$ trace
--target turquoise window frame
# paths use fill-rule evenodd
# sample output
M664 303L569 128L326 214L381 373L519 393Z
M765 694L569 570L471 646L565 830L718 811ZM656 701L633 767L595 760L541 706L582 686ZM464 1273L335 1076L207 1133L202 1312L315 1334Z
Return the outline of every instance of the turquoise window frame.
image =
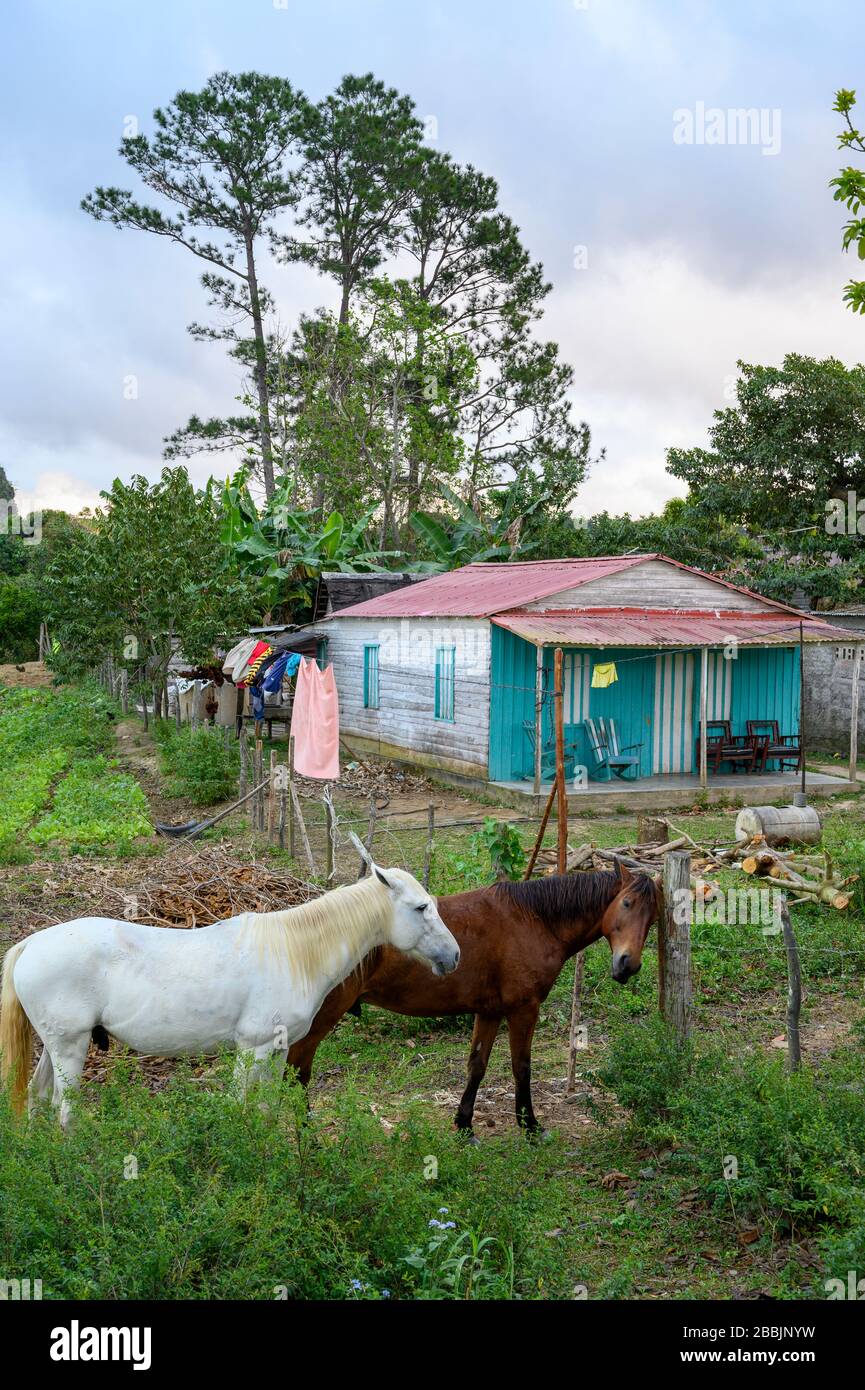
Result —
M370 709L380 709L380 686L379 643L364 644L364 707Z
M436 649L435 679L435 719L446 722L455 722L455 646L443 646Z

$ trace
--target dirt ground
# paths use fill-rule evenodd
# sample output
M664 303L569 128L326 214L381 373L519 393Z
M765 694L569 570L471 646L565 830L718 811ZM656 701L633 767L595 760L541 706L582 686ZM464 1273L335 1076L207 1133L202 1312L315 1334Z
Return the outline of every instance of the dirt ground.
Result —
M53 678L53 673L46 668L42 661L34 661L18 664L0 664L0 686L24 687L37 688L51 685Z

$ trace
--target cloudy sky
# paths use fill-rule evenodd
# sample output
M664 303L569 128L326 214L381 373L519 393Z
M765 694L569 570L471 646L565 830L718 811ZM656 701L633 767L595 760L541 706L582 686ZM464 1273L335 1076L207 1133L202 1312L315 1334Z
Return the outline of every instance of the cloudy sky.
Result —
M79 210L79 200L98 183L131 186L116 151L126 117L135 116L147 132L151 109L223 68L282 74L317 100L346 73L370 71L413 97L420 115L436 117L439 147L497 177L502 201L553 283L543 327L575 369L574 408L607 453L582 490L577 509L647 512L681 489L664 471L666 447L704 443L712 411L728 399L737 359L777 363L787 351L865 361L865 322L843 308L840 293L856 266L838 250L843 216L826 186L839 165L832 93L861 82L865 11L855 0L424 0L155 0L138 6L115 0L13 0L4 8L0 95L4 135L2 180L4 365L0 378L0 460L25 501L71 509L93 504L114 476L158 475L163 438L193 414L224 413L239 385L219 346L196 345L185 333L186 322L205 316L197 262L179 247L96 223ZM333 298L328 286L305 271L268 266L264 279L276 295L282 322ZM756 109L764 122L744 144L716 113ZM127 377L137 377L138 399L123 398ZM191 469L202 480L212 465L202 460Z

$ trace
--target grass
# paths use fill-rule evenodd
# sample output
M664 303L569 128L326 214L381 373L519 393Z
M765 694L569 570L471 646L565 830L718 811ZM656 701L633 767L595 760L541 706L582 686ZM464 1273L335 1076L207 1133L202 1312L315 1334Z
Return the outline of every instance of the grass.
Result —
M146 800L135 779L120 771L106 758L114 743L113 720L116 710L98 686L34 689L0 689L0 746L3 750L3 765L0 769L0 863L22 862L28 858L28 845L63 844L72 847L98 848L121 852L135 837L151 830Z
M459 1141L451 1127L451 1110L463 1084L471 1021L404 1018L364 1006L362 1019L346 1018L318 1049L310 1124L291 1086L243 1109L227 1094L227 1063L211 1064L202 1076L183 1065L164 1091L150 1093L135 1062L111 1056L106 1079L85 1091L76 1128L64 1139L43 1116L28 1127L13 1123L0 1104L0 1273L42 1279L44 1297L439 1299L660 1298L825 1297L825 1280L865 1272L865 1229L859 1196L865 1175L865 1075L860 1002L865 961L865 900L858 884L848 913L800 904L792 910L804 971L805 1067L790 1079L771 1040L784 1032L785 958L778 939L752 926L706 922L694 927L694 1042L687 1051L672 1047L657 1019L657 965L652 936L640 976L623 989L611 980L605 943L588 950L582 1005L589 1045L578 1057L578 1091L571 1104L562 1099L573 967L568 965L543 1006L532 1057L537 1111L551 1132L547 1143L528 1144L515 1127L507 1036L499 1037L479 1099L476 1148ZM490 848L468 828L441 829L437 832L431 887L442 894L490 882ZM836 814L826 802L824 841L844 873L861 872L865 858L865 805ZM386 821L376 835L377 858L421 870L427 826L390 835ZM575 814L570 839L608 847L634 838L634 817L590 817ZM714 807L673 813L673 821L703 843L730 840L733 815ZM107 755L111 742L70 753L71 766ZM18 874L19 893L38 894L42 881L35 869ZM318 806L304 802L312 836L323 844ZM533 826L517 825L523 849L531 847ZM339 808L347 820L363 812L348 798ZM51 778L56 813L62 769ZM724 874L720 886L740 885L738 875ZM728 1158L736 1159L736 1177L724 1176ZM255 853L286 860L258 843ZM32 765L53 745L35 748Z

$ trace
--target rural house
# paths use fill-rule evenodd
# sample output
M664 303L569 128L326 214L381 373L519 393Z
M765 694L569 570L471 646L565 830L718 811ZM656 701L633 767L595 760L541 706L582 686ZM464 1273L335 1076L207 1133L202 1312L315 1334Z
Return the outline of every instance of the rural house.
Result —
M818 618L657 554L508 563L475 563L346 607L319 625L337 676L343 732L354 748L415 764L441 776L537 796L550 778L554 724L553 659L556 646L564 655L564 716L568 773L592 791L623 794L623 775L635 793L691 794L701 779L710 791L745 785L750 800L771 799L798 778L801 692L800 645L854 640ZM809 776L809 783L839 790L848 785L838 777ZM701 774L701 746L706 748L706 770ZM706 713L701 745L701 707Z

